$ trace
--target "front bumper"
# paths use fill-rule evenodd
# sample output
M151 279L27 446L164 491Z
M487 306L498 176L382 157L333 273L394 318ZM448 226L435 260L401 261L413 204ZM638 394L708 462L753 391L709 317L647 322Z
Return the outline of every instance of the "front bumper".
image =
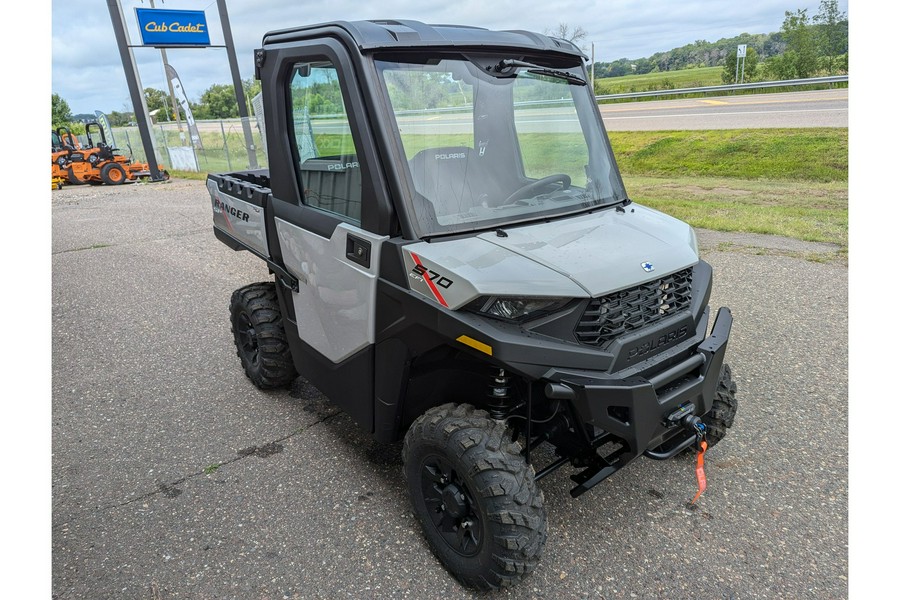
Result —
M710 335L685 359L650 377L633 376L621 379L560 374L560 378L548 384L548 396L567 396L583 425L613 435L626 446L616 466L621 466L647 451L653 458L666 458L684 449L689 443L684 443L685 431L671 416L704 415L711 410L715 395L733 320L730 309L723 307L718 312ZM665 446L665 452L656 450Z

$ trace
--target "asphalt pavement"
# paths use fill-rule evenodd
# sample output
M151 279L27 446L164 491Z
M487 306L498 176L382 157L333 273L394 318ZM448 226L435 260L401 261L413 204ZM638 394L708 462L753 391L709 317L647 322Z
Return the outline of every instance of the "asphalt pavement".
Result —
M203 182L177 180L164 184L68 187L53 193L52 592L57 599L120 599L471 598L431 555L404 492L398 445L380 445L300 378L289 389L261 393L240 370L229 327L228 304L233 289L269 278L263 262L245 253L235 253L214 239L208 196ZM716 269L712 306L730 306L736 320L727 356L738 387L739 411L730 435L706 455L708 488L695 507L688 506L697 486L691 456L660 463L641 458L577 500L569 496L571 470L564 467L542 480L549 520L549 536L538 571L518 587L493 595L500 598L842 598L848 596L847 267L841 261L809 262L782 248L786 242L761 236L741 237L738 244L722 244L721 234L699 233L705 258Z
M772 128L849 127L849 97L848 88L800 92L752 94L697 98L682 98L634 102L600 103L600 111L607 131L708 130L715 129ZM516 129L517 133L580 132L580 124L572 106L550 106L539 108L520 107L516 111ZM398 126L407 134L473 134L472 116L464 111L420 114L407 114L398 116ZM338 133L345 131L348 126L345 120L330 119L317 123L317 130Z
M600 103L600 109L606 128L611 131L705 130L716 129L768 128L849 127L849 93L847 88L779 93L767 93L698 98L688 98L620 103Z

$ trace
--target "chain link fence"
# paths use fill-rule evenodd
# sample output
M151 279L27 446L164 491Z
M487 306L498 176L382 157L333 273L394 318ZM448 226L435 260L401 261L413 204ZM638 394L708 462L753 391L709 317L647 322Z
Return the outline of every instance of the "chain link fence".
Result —
M242 119L232 119L195 121L199 138L195 140L190 134L186 122L179 123L171 122L154 124L152 129L158 162L163 164L167 170L182 170L213 173L248 169L252 166L250 153L247 146ZM112 128L116 147L139 162L148 162L137 126ZM247 120L252 137L256 168L268 168L268 163L264 140L256 118L252 117Z

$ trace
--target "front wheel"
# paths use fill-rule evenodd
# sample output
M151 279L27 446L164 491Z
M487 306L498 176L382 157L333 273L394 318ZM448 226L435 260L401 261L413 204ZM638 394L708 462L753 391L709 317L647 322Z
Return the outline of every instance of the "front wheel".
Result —
M536 568L546 539L547 525L542 493L534 481L534 470L520 454L521 446L512 441L504 423L489 418L488 414L469 405L446 404L429 410L413 423L405 438L403 449L404 472L413 508L424 529L425 536L436 556L463 585L482 590L491 590L516 584Z
M108 185L119 185L124 183L127 179L127 175L125 169L117 163L107 163L100 169L100 175L102 182Z
M280 387L290 384L297 376L285 331L274 282L254 283L237 290L232 295L230 306L232 329L237 352L247 377L260 389L266 389Z

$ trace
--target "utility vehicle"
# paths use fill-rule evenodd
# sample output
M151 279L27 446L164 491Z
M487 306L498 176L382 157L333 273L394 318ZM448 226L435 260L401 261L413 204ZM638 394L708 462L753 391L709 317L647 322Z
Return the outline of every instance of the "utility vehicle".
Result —
M255 54L256 76L262 83L269 168L208 176L215 236L233 249L248 251L266 262L274 280L245 286L230 297L231 327L245 375L259 388L283 387L301 374L380 442L403 441L402 456L410 501L436 556L463 584L484 590L514 584L536 568L548 532L540 480L560 467L573 468L571 494L577 497L640 456L662 459L722 440L736 415L735 386L724 357L732 323L731 311L721 307L713 320L708 307L713 271L699 256L697 239L689 225L631 201L627 196L587 76L584 54L570 42L534 33L401 21L333 22L269 32Z

